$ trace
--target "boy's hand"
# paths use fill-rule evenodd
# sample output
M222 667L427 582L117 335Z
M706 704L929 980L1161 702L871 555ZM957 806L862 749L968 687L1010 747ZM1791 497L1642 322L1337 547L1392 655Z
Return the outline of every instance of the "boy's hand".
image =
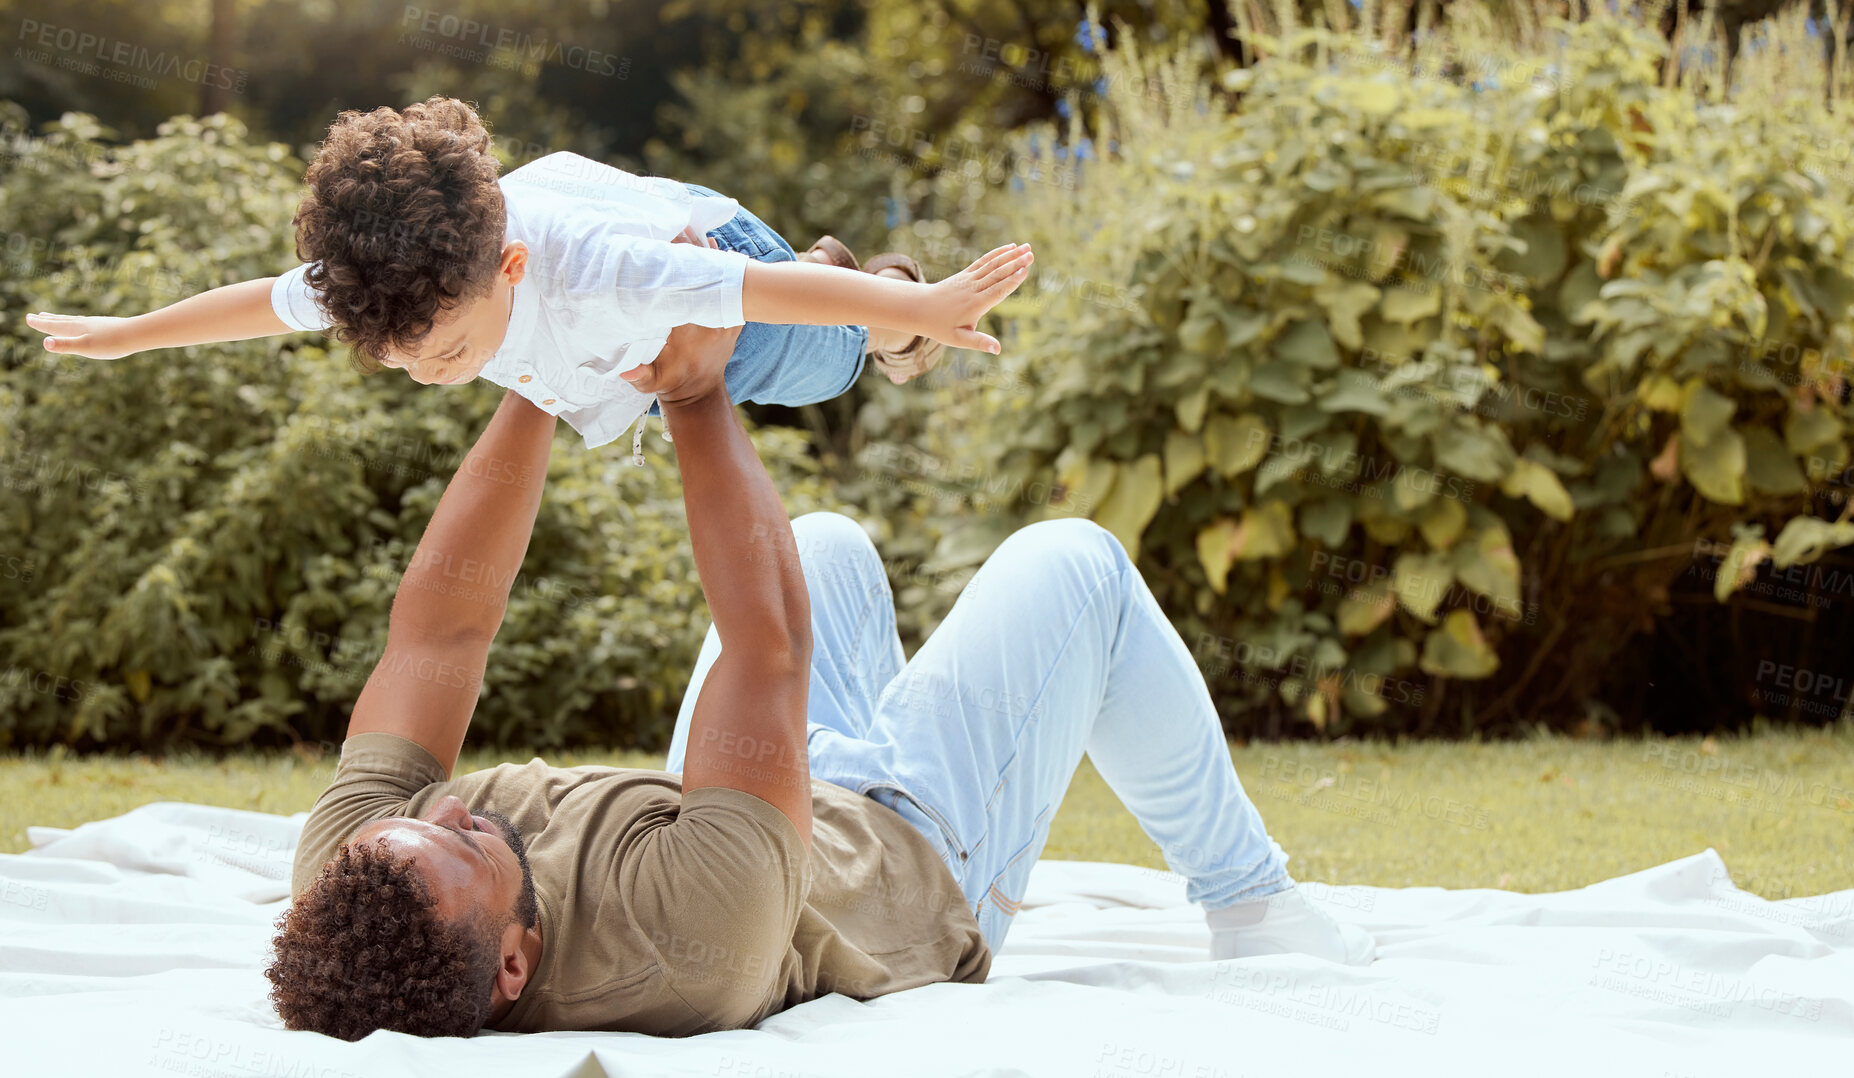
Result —
M130 319L104 316L72 316L41 312L26 315L26 323L34 329L47 334L43 346L49 351L103 360L113 360L140 350L129 332Z
M948 345L996 354L1000 351L999 341L975 329L977 321L1025 281L1035 257L1028 244L1012 244L995 249L951 277L929 285L923 320L915 329L918 333Z

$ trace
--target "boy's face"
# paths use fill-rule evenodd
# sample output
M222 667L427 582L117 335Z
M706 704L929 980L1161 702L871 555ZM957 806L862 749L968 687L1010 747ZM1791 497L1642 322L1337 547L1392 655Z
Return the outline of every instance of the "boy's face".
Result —
M517 240L505 246L491 292L441 313L424 339L414 348L391 352L381 360L384 367L404 370L417 382L428 385L460 384L474 379L500 347L506 335L512 309L513 288L524 277L528 254L526 245Z

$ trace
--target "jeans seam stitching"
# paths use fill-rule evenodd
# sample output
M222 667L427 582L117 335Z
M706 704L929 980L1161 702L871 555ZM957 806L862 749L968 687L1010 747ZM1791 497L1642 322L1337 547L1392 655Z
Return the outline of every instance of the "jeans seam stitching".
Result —
M1053 668L1041 681L1026 714L1024 723L1013 732L1013 746L1015 750L1030 719L1040 707L1048 686L1053 677ZM1094 602L1110 576L1118 576L1123 571L1118 566L1100 577L1091 588L1083 604L1083 612ZM1066 653L1072 642L1081 619L1081 613L1074 617L1051 665L1052 669ZM1117 649L1119 641L1119 629L1117 623L1113 642L1109 649L1110 654ZM1012 761L1016 760L1017 752L1013 751ZM1000 768L1000 776L1006 768Z

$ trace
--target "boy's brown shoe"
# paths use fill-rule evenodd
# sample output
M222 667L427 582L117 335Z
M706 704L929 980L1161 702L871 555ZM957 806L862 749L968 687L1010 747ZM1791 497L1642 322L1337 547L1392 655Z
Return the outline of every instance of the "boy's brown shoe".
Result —
M945 348L941 342L922 336L917 336L899 348L871 348L868 353L882 373L898 386L934 368ZM925 275L917 261L908 255L890 252L878 255L862 267L866 272L889 275L926 284Z
M831 236L826 235L820 237L809 249L796 256L801 260L837 266L857 271L860 267L854 255L842 242Z

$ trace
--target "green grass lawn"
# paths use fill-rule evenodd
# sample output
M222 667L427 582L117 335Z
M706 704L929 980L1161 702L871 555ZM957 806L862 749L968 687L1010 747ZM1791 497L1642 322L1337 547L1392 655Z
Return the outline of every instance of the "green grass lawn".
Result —
M1771 897L1801 896L1854 886L1854 728L1834 732L1790 732L1727 740L1665 739L1595 742L1554 739L1494 744L1254 744L1232 750L1240 774L1299 879L1395 886L1493 887L1534 892L1576 887L1715 847L1741 887ZM71 826L158 800L183 800L288 814L309 807L332 771L333 759L311 761L292 755L245 755L222 759L0 757L0 852L27 849L26 825ZM1084 765L1055 822L1047 857L1163 865L1160 855L1090 766ZM660 767L660 755L596 752L556 755L550 763ZM503 757L468 751L459 771L491 765Z

